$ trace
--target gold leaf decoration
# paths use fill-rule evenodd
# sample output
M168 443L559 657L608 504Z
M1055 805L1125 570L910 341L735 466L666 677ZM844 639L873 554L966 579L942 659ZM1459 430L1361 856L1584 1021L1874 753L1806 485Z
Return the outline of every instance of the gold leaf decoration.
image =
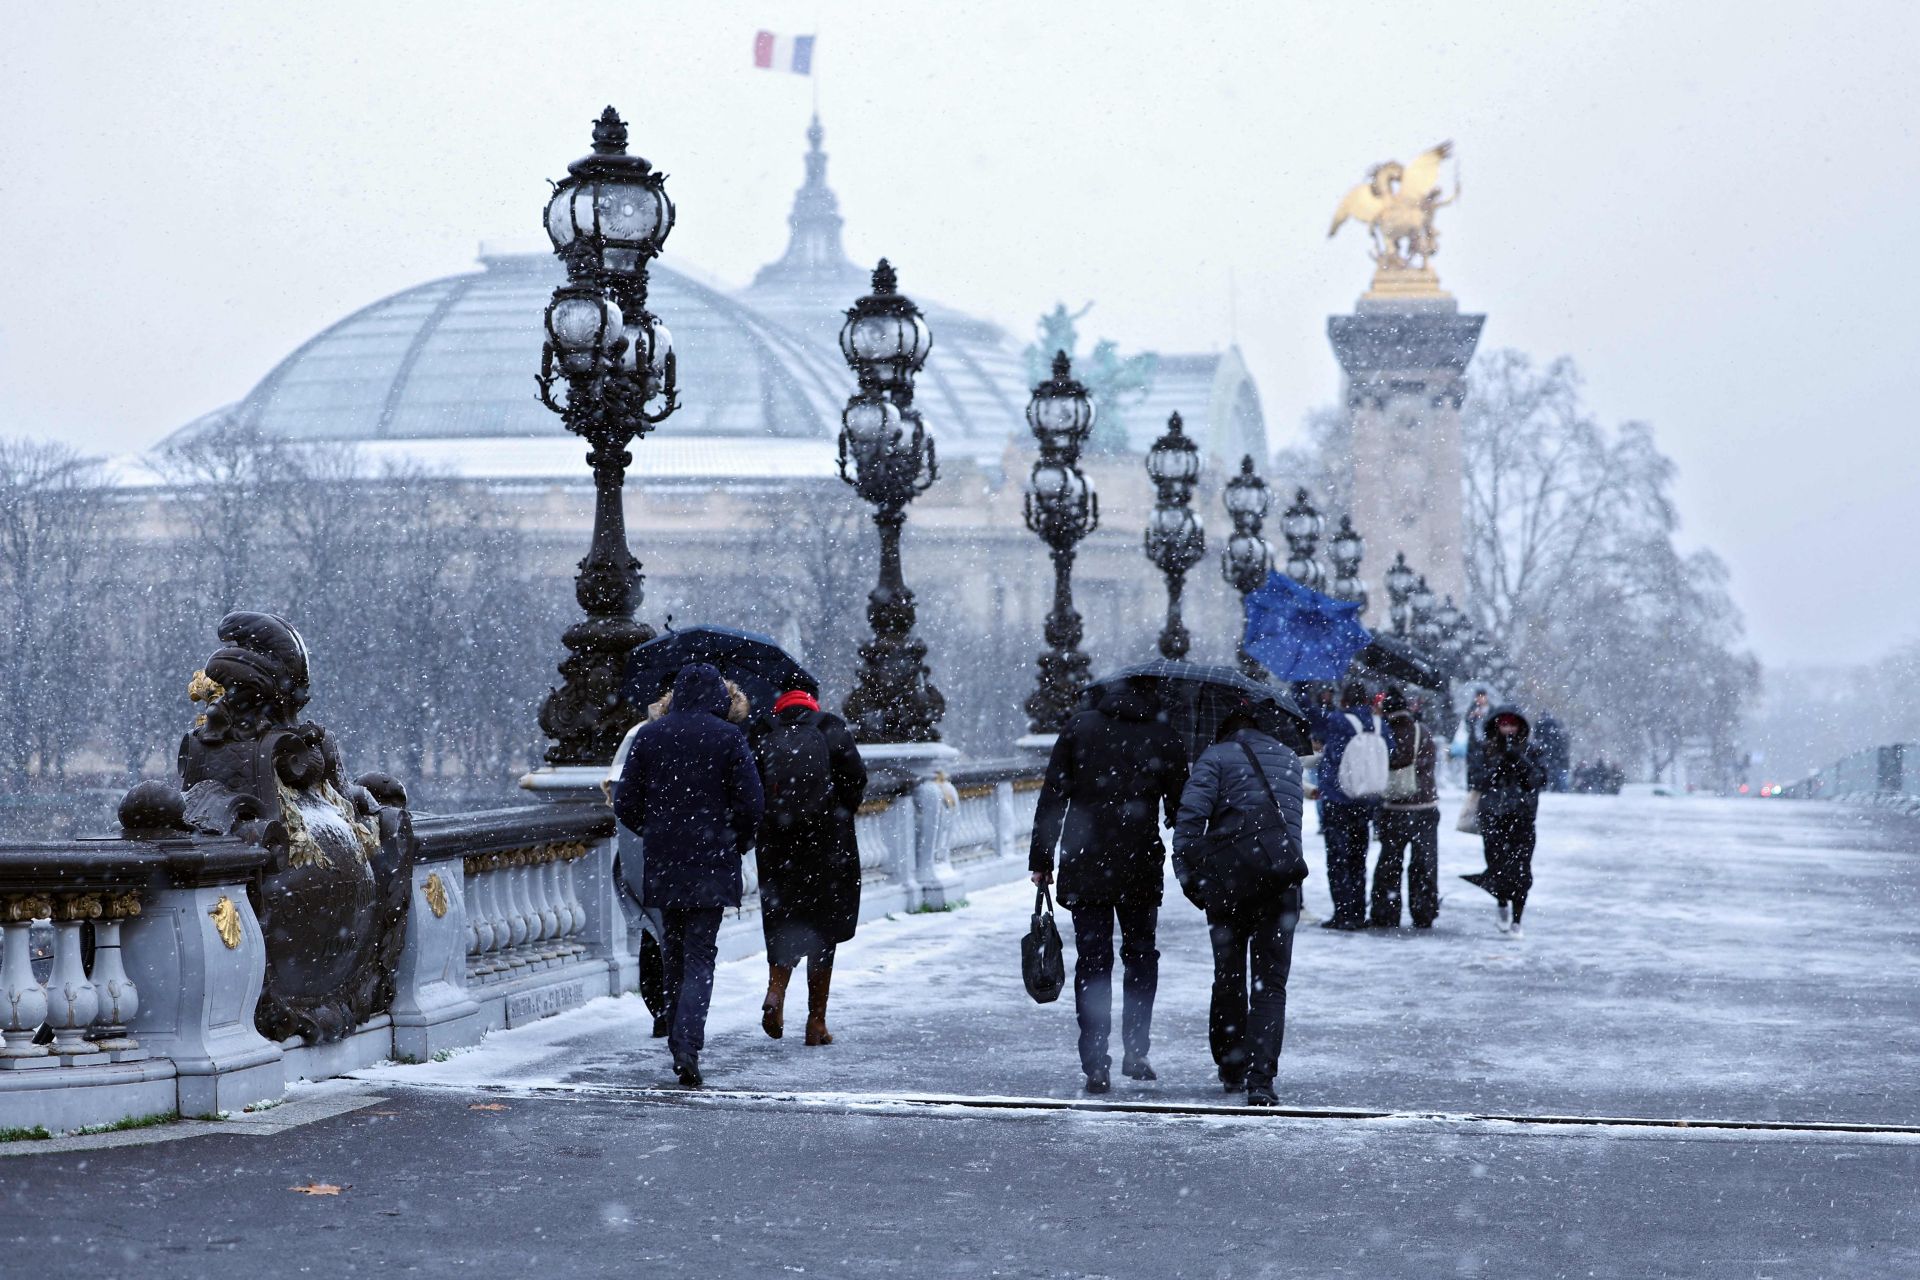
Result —
M436 918L442 918L446 915L449 904L445 885L438 873L429 873L423 887L423 893L428 906Z
M230 950L239 948L243 935L243 929L239 911L228 896L222 895L208 913L224 945Z

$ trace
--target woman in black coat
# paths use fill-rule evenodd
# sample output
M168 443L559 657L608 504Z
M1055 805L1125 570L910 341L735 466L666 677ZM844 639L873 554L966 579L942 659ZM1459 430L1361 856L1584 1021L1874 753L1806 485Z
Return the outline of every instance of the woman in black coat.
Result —
M1487 861L1487 871L1468 878L1496 897L1498 929L1513 939L1522 936L1521 919L1532 882L1531 865L1535 847L1538 797L1546 782L1547 771L1540 752L1530 742L1530 726L1525 716L1514 707L1499 707L1485 718L1483 749L1469 764L1469 788L1478 794L1478 822Z
M783 1036L784 998L792 974L804 959L807 965L809 1009L804 1042L811 1046L832 1043L825 1019L837 944L853 938L859 918L861 871L854 821L867 784L867 771L845 722L821 710L811 690L791 690L780 696L771 719L755 737L754 750L768 802L757 842L762 917L769 965L769 985L763 1005L763 1029L774 1039Z
M1094 692L1092 708L1075 713L1055 742L1038 802L1029 863L1033 881L1040 886L1052 881L1056 845L1060 854L1059 899L1072 915L1076 953L1074 981L1080 1057L1089 1092L1104 1093L1110 1088L1111 990L1115 925L1121 934L1123 1072L1133 1079L1156 1079L1148 1057L1152 1011L1157 987L1157 914L1162 895L1165 851L1160 834L1160 816L1172 820L1189 772L1184 745L1167 720L1148 683L1136 681L1120 688L1104 687Z

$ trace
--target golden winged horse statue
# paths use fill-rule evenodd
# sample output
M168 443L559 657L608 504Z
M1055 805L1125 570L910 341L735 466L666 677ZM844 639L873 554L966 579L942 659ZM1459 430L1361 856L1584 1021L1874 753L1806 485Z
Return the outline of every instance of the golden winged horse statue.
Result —
M1377 267L1376 287L1389 275L1409 272L1432 278L1429 260L1438 247L1433 213L1458 199L1459 185L1456 172L1454 195L1443 198L1440 182L1441 163L1452 154L1452 142L1441 142L1403 165L1394 160L1374 166L1366 180L1348 192L1337 209L1328 234L1331 238L1349 218L1366 224L1371 230Z

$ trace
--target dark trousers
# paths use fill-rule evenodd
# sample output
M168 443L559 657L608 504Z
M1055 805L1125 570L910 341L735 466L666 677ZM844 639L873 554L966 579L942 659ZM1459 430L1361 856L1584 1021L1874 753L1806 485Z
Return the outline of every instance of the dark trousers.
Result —
M1333 903L1334 923L1358 925L1365 923L1366 901L1366 858L1374 807L1362 804L1324 803L1321 807L1321 819L1325 841L1329 890Z
M1512 903L1512 918L1516 923L1520 921L1533 879L1531 865L1536 843L1536 823L1531 815L1482 817L1480 824L1488 870L1486 886L1498 901Z
M717 934L723 918L723 908L665 909L662 951L665 1006L670 1017L669 1048L676 1059L700 1052L704 1045L704 1029L710 1003L717 958Z
M1250 1084L1271 1085L1282 1046L1293 937L1299 914L1297 894L1289 902L1258 911L1208 915L1215 968L1209 1024L1211 1048L1223 1080L1245 1078ZM1253 983L1249 993L1249 969Z
M1091 1074L1108 1069L1112 1018L1113 933L1117 918L1122 941L1123 985L1122 1043L1127 1056L1143 1059L1149 1052L1152 1011L1157 987L1159 953L1156 948L1157 904L1136 905L1080 904L1070 907L1076 946L1074 985L1079 1034L1079 1053L1083 1069Z
M1369 914L1370 924L1382 927L1397 927L1401 918L1401 879L1404 861L1408 882L1408 906L1415 925L1429 925L1439 910L1437 859L1439 808L1399 809L1384 807L1379 812L1380 851L1374 875Z

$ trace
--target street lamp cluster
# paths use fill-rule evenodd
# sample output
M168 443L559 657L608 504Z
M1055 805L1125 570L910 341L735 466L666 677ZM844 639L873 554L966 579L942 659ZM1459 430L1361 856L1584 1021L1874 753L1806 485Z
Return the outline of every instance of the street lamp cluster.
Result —
M918 307L898 291L895 271L884 257L872 273L872 292L849 309L840 336L841 349L858 382L847 405L839 438L839 474L873 509L881 547L878 583L869 596L867 613L874 637L860 648L862 667L844 709L858 741L926 743L936 741L946 702L931 682L925 643L913 634L916 613L913 593L904 583L899 544L907 505L939 477L935 445L913 403L914 380L931 350L932 336Z
M1025 499L1025 524L1048 546L1054 569L1054 597L1043 629L1047 648L1038 658L1038 685L1025 704L1033 734L1057 733L1074 710L1089 679L1089 658L1078 648L1083 638L1083 620L1072 604L1071 573L1077 544L1099 527L1098 495L1078 466L1081 449L1090 435L1095 413L1085 387L1072 377L1069 357L1062 351L1055 353L1050 378L1035 386L1025 415L1039 447Z
M674 207L650 162L626 152L627 126L610 106L594 124L591 154L573 163L546 205L545 226L568 275L547 306L538 398L589 445L596 497L592 542L576 578L576 595L587 616L564 633L563 683L544 702L539 722L552 740L546 759L555 767L605 764L637 713L621 692L627 654L655 633L635 618L644 578L626 543L622 493L630 446L677 409L676 362L669 331L647 308L647 272L674 225ZM946 703L932 683L899 550L908 505L939 477L935 444L914 404L915 380L932 348L932 335L920 309L900 292L892 266L883 258L872 274L872 291L849 308L838 340L857 384L844 409L838 445L839 474L872 508L880 543L878 582L867 599L872 638L860 647L861 669L843 708L858 740L868 743L934 743ZM1057 352L1049 376L1033 388L1026 418L1040 450L1025 495L1025 523L1048 547L1056 573L1037 685L1026 706L1034 733L1058 732L1088 684L1089 665L1070 582L1076 547L1099 527L1098 495L1078 464L1096 413L1065 352ZM1169 606L1158 649L1168 659L1184 658L1192 642L1180 611L1186 574L1206 555L1205 528L1191 506L1202 463L1177 412L1145 458L1156 499L1143 539L1147 558L1165 575ZM1505 656L1448 601L1441 605L1401 554L1385 577L1394 630L1436 654L1456 673L1512 678ZM1345 515L1327 546L1335 570L1331 584L1317 554L1325 522L1303 487L1281 517L1290 579L1366 609L1369 598L1360 574L1365 542ZM1247 455L1222 493L1233 528L1220 557L1223 576L1246 603L1274 571L1274 551L1262 532L1272 502L1269 488ZM1241 645L1238 661L1256 679L1267 675Z
M627 127L610 105L593 126L591 153L569 166L568 176L556 184L544 216L554 251L567 267L568 282L555 290L545 314L546 337L538 383L540 401L588 444L597 497L591 545L576 578L576 598L587 616L563 633L568 655L558 666L564 681L544 701L538 720L551 740L545 759L555 767L606 763L636 715L621 692L627 654L655 634L634 616L642 597L640 566L626 544L622 495L629 445L676 410L676 365L668 330L646 309L647 271L673 226L674 208L664 189L664 175L626 151Z

